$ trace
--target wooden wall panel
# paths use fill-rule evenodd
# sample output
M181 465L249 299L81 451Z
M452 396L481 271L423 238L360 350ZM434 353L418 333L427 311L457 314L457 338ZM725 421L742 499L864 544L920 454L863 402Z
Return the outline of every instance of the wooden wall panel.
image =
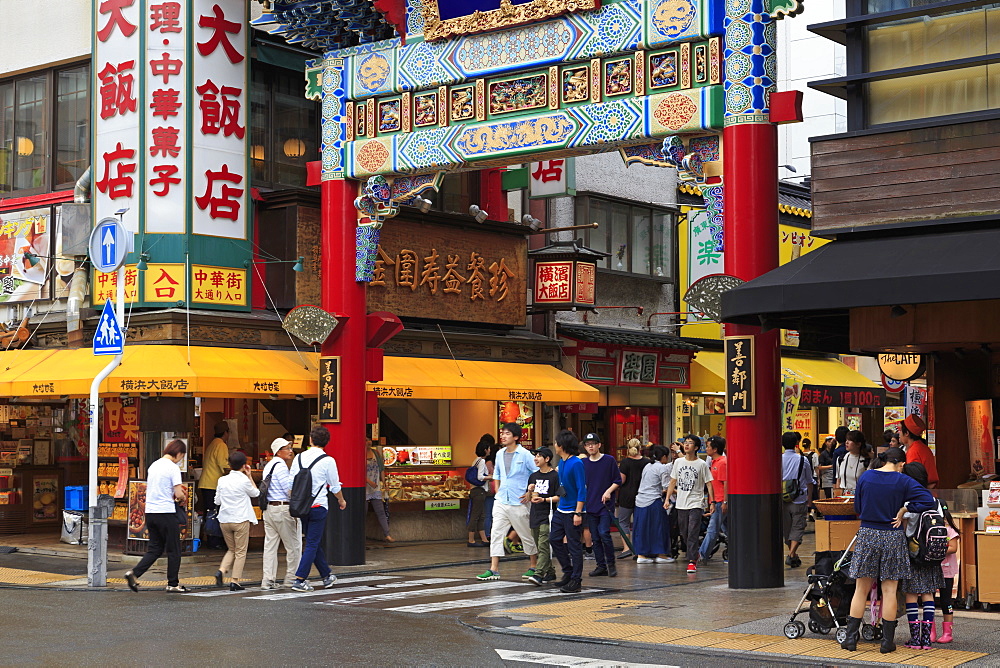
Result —
M1000 214L1000 120L985 121L814 142L812 148L813 229L818 230L965 216Z

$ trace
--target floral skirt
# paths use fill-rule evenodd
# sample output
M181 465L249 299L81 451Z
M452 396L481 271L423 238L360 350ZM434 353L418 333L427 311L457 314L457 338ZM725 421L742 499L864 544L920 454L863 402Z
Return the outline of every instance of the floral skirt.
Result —
M942 568L940 563L926 565L911 562L912 573L910 577L902 580L899 584L899 590L906 594L931 594L945 586Z
M885 530L861 527L858 532L851 561L849 574L853 578L872 578L878 581L893 580L903 580L912 576L912 567L904 531L900 530Z

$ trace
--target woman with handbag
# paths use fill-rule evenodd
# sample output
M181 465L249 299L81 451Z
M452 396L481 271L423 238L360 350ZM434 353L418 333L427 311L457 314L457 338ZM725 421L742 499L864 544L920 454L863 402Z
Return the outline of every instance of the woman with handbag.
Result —
M216 586L223 587L226 574L230 577L230 591L240 591L245 588L239 584L246 559L251 524L257 524L257 519L250 498L259 497L260 491L251 476L251 470L244 453L236 451L229 456L230 472L219 479L216 494L216 502L219 507L218 518L223 537L227 546L227 551L215 576Z

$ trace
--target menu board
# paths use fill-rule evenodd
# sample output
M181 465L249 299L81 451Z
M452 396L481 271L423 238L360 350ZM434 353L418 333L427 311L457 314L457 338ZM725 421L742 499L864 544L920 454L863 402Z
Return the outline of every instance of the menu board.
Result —
M401 466L438 465L450 465L452 461L452 446L386 446L382 447L384 466Z
M59 475L38 475L33 478L32 485L33 520L38 521L53 521L57 519L58 511Z

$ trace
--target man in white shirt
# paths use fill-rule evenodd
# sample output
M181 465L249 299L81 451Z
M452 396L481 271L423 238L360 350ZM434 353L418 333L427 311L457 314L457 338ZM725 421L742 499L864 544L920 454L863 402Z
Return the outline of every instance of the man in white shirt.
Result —
M302 544L301 522L289 514L289 498L293 479L289 469L294 458L291 442L284 438L277 438L270 444L274 457L262 471L263 480L270 477L265 508L263 512L265 535L263 558L263 573L262 590L277 589L278 544L283 544L286 552L286 562L287 568L284 580L284 586L293 586L295 572L301 558Z
M316 426L310 433L310 448L293 459L290 472L293 479L300 470L308 468L312 465L311 472L313 486L312 491L313 500L310 514L302 520L302 527L305 537L302 553L296 575L296 581L292 587L292 591L307 592L314 589L306 580L314 563L322 579L324 588L330 588L337 581L326 560L322 542L328 511L328 492L334 495L338 500L340 510L345 510L347 503L342 493L336 461L323 451L330 439L329 430L322 426Z
M179 583L180 551L180 525L175 502L185 504L187 499L187 488L182 484L179 463L184 457L187 450L186 444L179 439L170 442L164 450L164 456L149 466L147 472L145 511L145 522L149 538L147 551L138 564L124 575L130 589L138 593L138 580L163 553L167 551L167 584L166 591L183 593L189 590Z
M700 542L700 530L704 513L705 500L711 496L708 486L713 480L709 465L697 456L701 445L701 438L690 433L683 441L684 458L675 461L671 470L671 479L666 495L665 509L669 510L672 505L671 497L676 490L676 506L680 530L685 540L688 562L687 573L696 573Z

